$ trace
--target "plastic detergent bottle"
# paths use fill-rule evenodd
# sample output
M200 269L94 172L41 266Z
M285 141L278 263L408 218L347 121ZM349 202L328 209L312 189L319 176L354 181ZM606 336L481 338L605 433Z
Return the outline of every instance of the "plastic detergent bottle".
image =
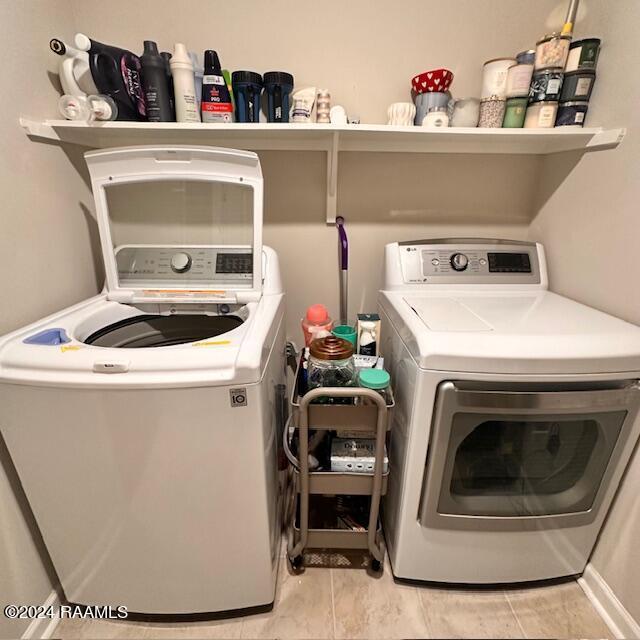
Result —
M208 123L223 122L233 122L233 105L226 81L223 74L217 52L213 50L206 50L204 54L204 74L202 80L202 97L201 106L202 122Z
M301 324L305 341L305 346L309 347L312 341L316 339L331 335L331 330L333 325L333 321L329 316L326 307L321 304L316 304L311 306L307 309L305 318L303 318Z
M78 50L87 52L92 78L99 93L110 96L116 103L118 110L117 119L127 121L146 120L146 105L140 76L141 64L139 57L128 50L98 42L89 38L85 34L77 33L74 40L75 45Z

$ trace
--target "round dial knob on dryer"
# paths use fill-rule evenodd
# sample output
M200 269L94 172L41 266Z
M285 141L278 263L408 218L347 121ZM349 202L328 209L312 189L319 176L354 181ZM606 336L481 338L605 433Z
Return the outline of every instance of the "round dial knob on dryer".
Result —
M192 258L188 253L184 252L178 252L172 256L170 263L173 271L177 273L182 273L187 272L191 268L192 262Z
M465 254L461 253L456 253L451 256L450 261L451 267L456 271L463 271L467 268L468 264L468 258Z

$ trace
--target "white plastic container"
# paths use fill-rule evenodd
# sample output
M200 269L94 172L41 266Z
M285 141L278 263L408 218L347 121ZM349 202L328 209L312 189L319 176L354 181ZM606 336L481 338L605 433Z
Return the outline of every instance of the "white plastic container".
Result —
M422 122L422 127L431 128L445 128L449 126L449 118L446 107L432 107L425 116Z
M508 69L516 64L515 58L499 58L485 62L483 66L483 73L481 98L483 99L495 96L499 98L506 98Z
M176 117L176 122L189 122L191 123L200 122L200 115L198 109L198 105L195 88L194 69L188 52L185 45L181 43L176 43L172 57L170 61L170 66L173 78L175 99Z
M60 56L59 75L60 81L65 95L76 97L84 97L89 94L99 94L93 79L89 64L89 57L87 52L70 46L55 38L50 41L50 47L53 52Z

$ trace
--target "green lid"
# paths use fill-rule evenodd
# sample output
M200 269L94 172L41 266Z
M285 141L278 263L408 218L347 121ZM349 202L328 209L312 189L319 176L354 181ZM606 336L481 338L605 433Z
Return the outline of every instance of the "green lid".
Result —
M367 369L362 369L359 374L359 382L361 387L377 390L388 388L390 381L390 376L388 372L381 369L369 368Z

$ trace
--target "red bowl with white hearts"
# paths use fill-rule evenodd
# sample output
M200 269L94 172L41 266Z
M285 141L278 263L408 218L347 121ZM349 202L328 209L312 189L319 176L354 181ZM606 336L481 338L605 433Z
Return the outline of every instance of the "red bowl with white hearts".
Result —
M454 77L452 71L442 68L425 72L417 75L412 78L412 84L414 91L418 94L433 92L444 92L448 91Z

